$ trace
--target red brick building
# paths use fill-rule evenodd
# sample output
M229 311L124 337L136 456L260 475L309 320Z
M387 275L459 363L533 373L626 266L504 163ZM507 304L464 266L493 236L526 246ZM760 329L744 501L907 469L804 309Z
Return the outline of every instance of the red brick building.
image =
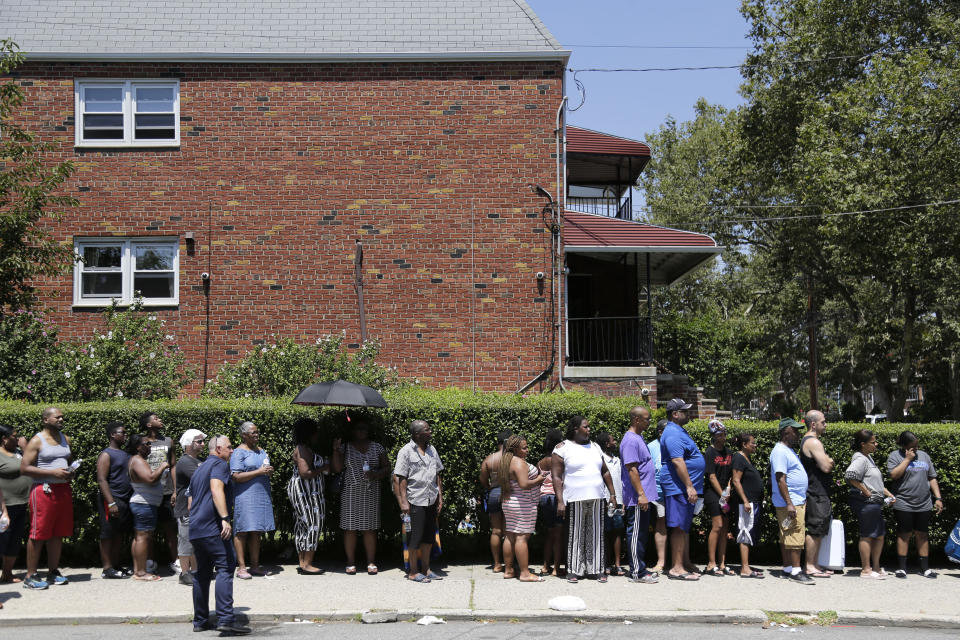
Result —
M383 342L382 361L433 386L456 385L511 392L540 377L539 386L557 383L566 327L565 289L557 285L565 264L558 235L564 220L556 201L576 172L563 152L565 51L523 1L464 2L290 2L231 7L210 0L182 3L87 0L71 4L43 1L0 6L0 20L28 57L12 78L27 95L23 126L57 145L56 160L72 159L78 169L66 189L81 201L51 231L81 255L72 277L43 283L41 291L66 337L88 336L109 300L131 301L138 290L175 336L191 363L212 377L217 367L276 335L306 340L343 331L351 345L361 342L361 326L355 274L358 241L362 243L362 281L367 335ZM642 168L629 148L587 152L596 170L613 153L625 186ZM583 164L591 180L611 178ZM635 286L648 270L636 269L629 286ZM620 159L630 165L622 177Z

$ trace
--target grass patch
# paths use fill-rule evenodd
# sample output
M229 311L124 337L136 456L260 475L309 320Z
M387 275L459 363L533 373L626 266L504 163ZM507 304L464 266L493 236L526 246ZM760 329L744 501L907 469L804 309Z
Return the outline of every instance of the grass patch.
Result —
M819 611L816 616L810 621L814 624L820 626L829 626L835 624L838 620L838 615L836 611L832 610Z
M782 612L770 611L764 611L770 623L792 626L801 626L809 624L810 621L806 618L801 616L787 614Z

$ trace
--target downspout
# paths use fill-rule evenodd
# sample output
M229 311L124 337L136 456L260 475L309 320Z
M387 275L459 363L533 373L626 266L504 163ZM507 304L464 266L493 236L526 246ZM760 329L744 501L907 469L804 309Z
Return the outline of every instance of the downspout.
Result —
M551 308L554 312L552 331L556 332L554 341L556 352L551 344L551 360L547 367L533 379L518 389L517 393L522 394L534 385L550 376L559 357L561 363L558 381L561 389L566 390L562 383L562 368L563 356L562 333L563 325L559 318L562 308L560 276L563 270L559 263L561 246L560 229L561 209L558 201L536 185L530 185L534 191L550 199L548 206L554 216L551 225L551 268L554 281L551 285ZM563 108L567 101L567 96L563 96L557 111L555 135L557 142L556 175L556 186L561 189L561 150L565 153L566 142L564 132L560 127L560 119Z
M556 322L557 340L558 384L562 392L566 390L563 384L563 369L565 364L563 334L566 325L563 319L563 311L565 268L562 252L562 241L560 233L562 218L562 207L560 203L561 197L565 207L566 182L565 161L566 148L565 119L561 128L561 118L568 96L564 96L557 110L555 135L557 139L556 176L557 200L554 207L555 220L554 241L556 245L554 277L556 288L557 318ZM561 163L564 167L561 175Z

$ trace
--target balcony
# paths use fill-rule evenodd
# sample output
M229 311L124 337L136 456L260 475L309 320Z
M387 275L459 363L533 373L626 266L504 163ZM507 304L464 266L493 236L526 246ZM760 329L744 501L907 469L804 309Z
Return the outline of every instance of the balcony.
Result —
M589 197L568 195L565 205L568 210L599 215L627 220L632 220L632 196L625 199L613 197Z
M648 318L631 316L611 317L568 318L567 323L568 330L569 366L639 366L653 363L653 345L651 324Z

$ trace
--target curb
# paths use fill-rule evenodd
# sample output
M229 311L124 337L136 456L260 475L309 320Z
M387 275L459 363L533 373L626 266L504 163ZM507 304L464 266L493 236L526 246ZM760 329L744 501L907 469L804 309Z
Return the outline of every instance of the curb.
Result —
M767 614L760 610L684 611L587 611L565 612L556 611L447 609L443 610L410 610L389 611L400 621L413 621L425 615L434 615L447 621L504 622L589 622L604 623L643 622L689 624L762 624L768 620ZM151 615L89 615L85 616L57 615L20 617L0 615L4 626L85 625L120 624L190 624L190 613L162 613ZM842 625L952 629L960 629L960 616L935 615L893 614L847 611L838 611L837 625ZM366 611L337 610L308 612L296 611L246 614L251 623L343 622L358 622ZM783 611L792 614L816 615L816 612Z

